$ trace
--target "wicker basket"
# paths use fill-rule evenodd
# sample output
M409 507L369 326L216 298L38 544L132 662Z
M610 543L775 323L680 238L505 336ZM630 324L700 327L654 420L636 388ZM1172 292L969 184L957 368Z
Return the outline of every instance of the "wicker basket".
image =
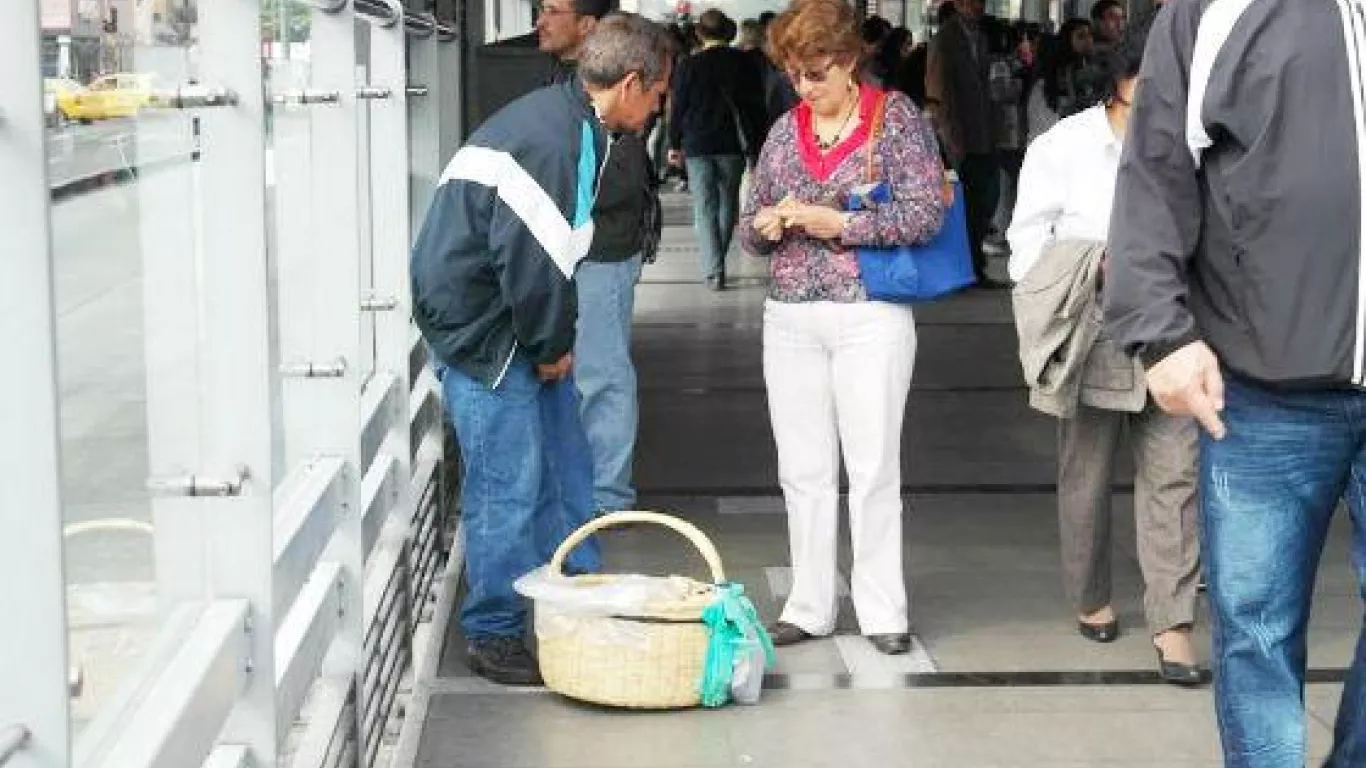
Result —
M659 577L684 596L679 600L645 605L641 611L629 616L577 615L537 609L536 625L541 673L548 688L569 697L608 706L639 709L668 709L698 706L709 634L700 616L716 597L715 586L677 576ZM619 512L597 518L573 533L556 551L549 566L552 573L562 573L564 559L573 548L595 532L618 525L644 523L665 526L683 535L700 551L709 566L714 585L726 581L719 555L711 542L697 527L671 516L650 512ZM610 575L565 577L577 584L606 584L623 577Z

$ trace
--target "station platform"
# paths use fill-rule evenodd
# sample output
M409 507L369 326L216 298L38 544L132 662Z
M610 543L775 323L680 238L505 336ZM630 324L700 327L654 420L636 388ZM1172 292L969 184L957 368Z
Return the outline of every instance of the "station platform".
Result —
M976 768L1178 768L1221 765L1210 690L1179 690L1161 683L1143 621L1128 469L1116 483L1116 604L1125 632L1112 646L1082 640L1061 590L1055 505L1056 441L1054 421L1029 410L1016 356L1007 292L974 291L916 309L919 346L904 438L905 552L915 646L908 656L884 657L859 635L846 600L838 635L780 650L758 706L662 713L621 712L578 704L541 689L508 690L469 675L457 627L449 627L437 675L424 683L418 711L426 717L415 761L422 768L649 768L960 766ZM743 583L765 620L776 618L789 583L786 526L761 370L761 324L766 264L734 249L729 259L733 288L711 293L700 284L686 196L670 196L661 259L646 267L637 294L635 346L642 412L636 472L643 507L681 515L713 538L732 578ZM1344 525L1335 530L1319 584L1311 638L1312 684L1308 691L1311 756L1320 761L1331 744L1331 724L1360 619ZM605 533L603 544L610 571L703 576L700 558L670 532L636 527ZM1200 627L1198 645L1208 658L1208 633ZM848 575L848 543L841 547L841 571Z

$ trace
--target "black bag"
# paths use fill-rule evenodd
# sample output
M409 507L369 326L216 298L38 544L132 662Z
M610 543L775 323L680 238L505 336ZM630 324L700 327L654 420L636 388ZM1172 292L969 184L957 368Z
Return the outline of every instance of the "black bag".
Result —
M641 248L643 263L650 264L656 261L662 236L663 217L662 202L659 193L660 182L656 179L654 173L646 173L645 178L645 187L644 191L646 196L642 220L642 235Z

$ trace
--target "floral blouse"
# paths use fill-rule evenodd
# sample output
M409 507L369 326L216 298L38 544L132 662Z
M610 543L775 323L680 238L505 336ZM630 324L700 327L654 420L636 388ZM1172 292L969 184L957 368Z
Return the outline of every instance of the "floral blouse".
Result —
M825 153L817 147L809 104L803 102L776 122L761 152L738 227L742 245L754 255L771 255L769 299L784 302L851 302L867 300L853 247L864 246L879 247L922 243L938 233L945 215L941 197L943 171L934 135L909 98L898 92L886 93L885 113L874 159L874 180L890 182L893 201L869 210L852 213L839 240L819 240L792 229L777 243L767 241L752 228L758 210L776 204L789 195L804 203L844 207L850 189L866 182L866 147L873 110L882 91L865 85L860 90L860 124L849 137Z

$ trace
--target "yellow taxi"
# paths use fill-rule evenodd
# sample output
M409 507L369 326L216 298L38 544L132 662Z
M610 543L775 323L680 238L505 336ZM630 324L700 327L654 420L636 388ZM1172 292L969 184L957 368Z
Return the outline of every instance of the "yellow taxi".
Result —
M120 73L106 75L96 78L84 89L57 94L57 109L66 119L86 122L105 119L136 116L141 108L147 105L151 98L155 85L153 75Z
M43 101L45 116L49 125L55 125L68 117L59 109L59 99L64 94L71 94L83 89L78 82L68 78L44 78L44 97Z

